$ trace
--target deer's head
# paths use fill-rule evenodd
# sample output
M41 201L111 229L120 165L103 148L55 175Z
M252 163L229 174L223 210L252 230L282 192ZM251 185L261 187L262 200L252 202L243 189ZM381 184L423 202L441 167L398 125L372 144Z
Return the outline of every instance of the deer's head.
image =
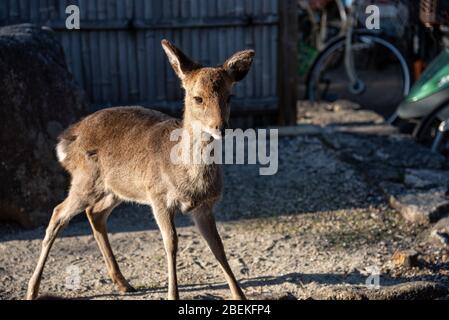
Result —
M243 79L249 71L255 54L254 50L246 50L238 52L233 55L220 66L214 67L204 67L187 57L182 51L166 40L162 40L162 46L167 55L172 66L175 72L180 79L185 90L185 102L184 121L187 123L195 123L201 126L200 130L209 134L216 139L220 139L224 134L224 130L227 128L230 114L230 102L233 84Z

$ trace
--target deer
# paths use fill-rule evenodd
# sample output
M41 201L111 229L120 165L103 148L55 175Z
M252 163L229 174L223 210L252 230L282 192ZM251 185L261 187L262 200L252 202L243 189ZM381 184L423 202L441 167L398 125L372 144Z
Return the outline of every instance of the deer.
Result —
M101 110L89 115L79 122L69 127L59 136L56 151L59 162L70 175L70 188L64 201L55 207L45 233L36 267L28 285L26 300L37 299L43 270L53 244L58 235L76 215L85 212L106 265L108 274L120 292L124 293L136 291L125 278L120 270L109 241L107 231L107 220L113 209L123 202L137 203L151 207L153 215L161 233L166 256L168 279L168 300L179 300L176 266L178 239L174 219L178 213L189 215L221 268L234 300L247 299L229 265L221 238L218 232L213 207L221 199L223 190L223 175L221 165L213 163L204 164L174 163L169 157L175 142L170 139L170 134L174 129L190 134L194 129L194 123L213 140L223 139L230 117L230 99L234 85L248 74L256 51L249 49L235 53L221 65L214 67L205 67L190 58L168 40L162 39L161 44L175 73L178 77L184 90L184 106L182 119L173 118L159 111L137 106L115 107ZM189 139L191 144L196 143Z

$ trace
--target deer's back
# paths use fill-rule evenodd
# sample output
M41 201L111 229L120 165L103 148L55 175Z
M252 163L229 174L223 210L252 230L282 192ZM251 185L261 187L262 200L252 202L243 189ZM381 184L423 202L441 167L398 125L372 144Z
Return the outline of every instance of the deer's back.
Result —
M62 164L72 175L84 172L88 175L98 175L98 183L125 193L123 197L132 199L140 195L128 193L135 189L136 191L145 189L144 182L154 178L148 176L155 173L150 168L157 168L162 163L166 163L167 150L171 147L169 143L170 132L174 129L182 127L180 121L170 117L160 112L139 107L118 107L99 111L91 115L69 128L61 135L57 150L59 159Z

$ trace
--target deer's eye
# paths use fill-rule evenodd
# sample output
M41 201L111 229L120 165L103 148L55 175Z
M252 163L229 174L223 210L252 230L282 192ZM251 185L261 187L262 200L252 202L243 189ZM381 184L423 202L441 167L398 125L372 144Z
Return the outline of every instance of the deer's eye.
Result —
M200 97L194 97L195 102L198 104L202 104L203 103L203 99Z

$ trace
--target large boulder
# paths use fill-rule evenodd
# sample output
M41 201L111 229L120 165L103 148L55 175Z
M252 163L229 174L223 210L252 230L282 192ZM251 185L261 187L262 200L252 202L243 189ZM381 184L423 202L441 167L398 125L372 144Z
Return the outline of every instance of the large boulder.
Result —
M51 215L52 209L63 198L67 188L67 176L57 162L54 150L58 135L67 126L86 114L88 105L85 93L77 85L67 67L62 46L58 41L54 32L47 28L43 28L28 24L0 27L0 197L0 221L14 221L25 227L30 227L44 222Z

